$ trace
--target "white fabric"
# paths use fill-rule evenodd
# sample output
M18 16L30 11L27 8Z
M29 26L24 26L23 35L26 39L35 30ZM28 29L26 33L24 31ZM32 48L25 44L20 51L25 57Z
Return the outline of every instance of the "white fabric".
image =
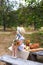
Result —
M20 33L16 35L16 40L24 40L25 39L24 36L23 37Z
M25 39L22 35L19 40L24 40Z
M12 51L12 47L11 45L8 49L11 51Z
M18 45L18 50L23 51L25 46L23 42L19 47Z

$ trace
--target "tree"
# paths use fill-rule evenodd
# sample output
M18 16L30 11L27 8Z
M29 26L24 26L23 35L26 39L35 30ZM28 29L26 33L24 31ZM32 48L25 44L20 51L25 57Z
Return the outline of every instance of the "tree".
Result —
M32 19L31 22L32 24L33 22L34 26L35 29L40 27L43 26L43 21L42 23L43 19L43 0L24 0L28 3L28 7L30 10L29 14L30 13L32 12L32 15L29 16L33 16L30 18Z
M0 15L2 18L3 23L4 31L6 30L6 23L8 12L10 12L13 8L13 4L11 4L9 0L0 0L0 10L1 14Z

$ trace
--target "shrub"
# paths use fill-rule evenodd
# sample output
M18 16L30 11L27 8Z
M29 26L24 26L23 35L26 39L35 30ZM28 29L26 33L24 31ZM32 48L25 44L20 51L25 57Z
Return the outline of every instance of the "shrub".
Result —
M28 39L30 39L31 43L39 43L41 47L42 46L43 48L43 32L35 32L37 33L27 34L24 36Z

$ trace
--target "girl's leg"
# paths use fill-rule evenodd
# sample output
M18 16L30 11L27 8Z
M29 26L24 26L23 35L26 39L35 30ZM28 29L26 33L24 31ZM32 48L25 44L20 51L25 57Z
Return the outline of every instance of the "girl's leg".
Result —
M12 56L17 56L17 46L13 44L12 45Z

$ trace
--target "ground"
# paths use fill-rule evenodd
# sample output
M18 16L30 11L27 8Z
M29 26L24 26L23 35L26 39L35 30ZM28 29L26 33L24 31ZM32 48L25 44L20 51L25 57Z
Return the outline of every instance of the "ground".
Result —
M14 34L16 33L10 32L0 32L0 56L4 54L11 54L11 51L8 50L8 47L11 45L14 38ZM0 62L0 65L6 65L4 63Z
M0 31L0 56L6 54L10 54L11 56L11 52L8 48L10 45L11 47L11 45L16 33L14 32L16 31L12 31L8 32L10 31L3 32L5 31ZM5 63L1 62L0 61L0 65L5 65ZM30 33L31 32L27 33L30 34Z

